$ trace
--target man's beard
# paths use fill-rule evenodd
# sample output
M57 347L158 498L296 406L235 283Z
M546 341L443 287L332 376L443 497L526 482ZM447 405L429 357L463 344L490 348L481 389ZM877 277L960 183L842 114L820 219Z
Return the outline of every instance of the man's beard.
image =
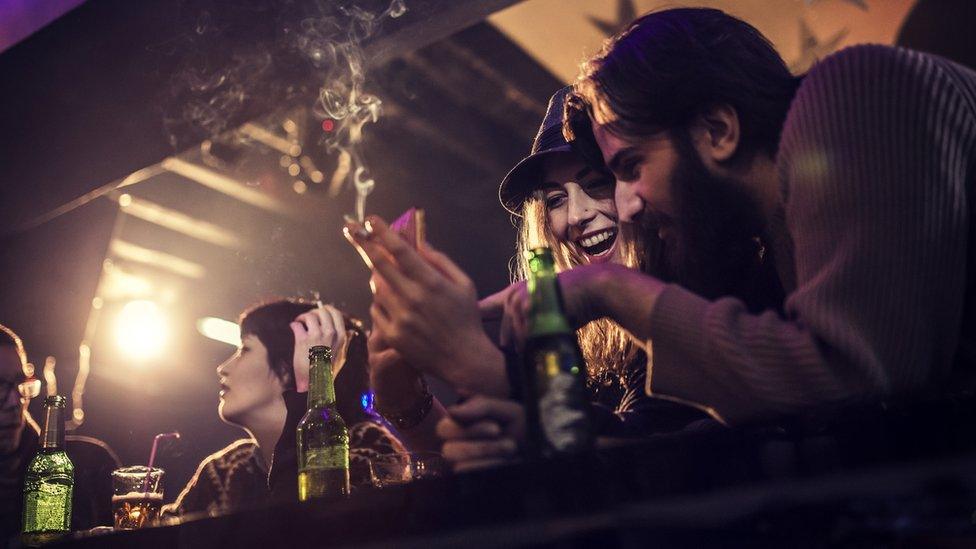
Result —
M674 218L652 215L644 216L645 230L657 234L658 226L670 226L672 236L664 243L661 255L661 276L709 299L732 295L746 300L750 309L761 308L781 300L781 295L755 296L757 288L766 295L781 290L777 279L771 288L768 274L773 270L763 268L762 232L764 224L758 206L735 179L715 176L705 166L693 145L687 131L672 132L678 159L669 182L676 214ZM647 238L656 238L656 234L647 234Z

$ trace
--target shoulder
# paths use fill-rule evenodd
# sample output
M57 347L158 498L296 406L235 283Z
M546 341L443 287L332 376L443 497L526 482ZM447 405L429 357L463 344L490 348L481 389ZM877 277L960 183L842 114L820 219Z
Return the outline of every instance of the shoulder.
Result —
M256 442L252 439L241 439L231 443L224 448L208 456L202 460L195 473L188 484L186 490L190 489L206 479L218 485L223 485L223 477L238 465L253 459L258 448Z
M844 48L826 57L817 63L808 71L807 76L814 79L838 77L852 71L863 76L865 71L880 70L902 70L910 72L922 70L935 63L938 57L917 51L904 48L875 44L862 44Z
M210 464L220 469L226 468L234 464L251 459L255 456L258 449L256 442L252 439L240 439L231 443L224 448L212 454L203 460L203 464Z
M224 489L226 474L238 465L254 458L258 447L254 439L239 439L203 459L197 468L194 474L173 503L164 508L164 514L179 514L202 510L202 502L207 503L215 499L214 495Z
M872 44L865 44L848 47L828 56L812 67L804 77L796 95L791 111L820 108L843 111L852 107L868 109L868 113L904 108L913 109L938 108L944 106L944 101L924 101L956 94L962 89L971 94L976 87L976 73L939 56L903 48ZM844 114L858 115L858 112L849 111Z
M834 191L823 185L825 178L849 188L853 169L861 169L861 178L873 181L858 188L871 193L888 184L877 171L891 171L896 163L907 164L934 163L945 155L945 147L968 141L976 130L976 73L936 56L907 49L877 45L860 45L847 48L827 57L810 70L799 87L786 118L777 159L784 195L788 198L802 181L812 184L806 187L817 196ZM903 176L899 180L910 183L910 179Z
M937 90L941 87L976 78L976 73L947 59L931 54L905 48L873 44L863 44L845 48L826 57L812 67L804 78L799 90L825 84L844 85L859 85L886 84L890 86L887 91L896 95L907 89Z

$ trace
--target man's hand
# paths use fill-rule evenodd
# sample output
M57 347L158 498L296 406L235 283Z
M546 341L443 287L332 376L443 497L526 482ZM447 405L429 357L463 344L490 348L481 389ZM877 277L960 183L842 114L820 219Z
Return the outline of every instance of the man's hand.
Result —
M374 217L370 219L368 233L355 223L348 224L345 232L373 270L374 299L370 311L374 332L388 346L397 351L402 359L414 367L445 380L461 394L483 393L505 395L508 391L504 370L504 357L483 331L477 303L476 289L470 278L446 256L427 245L420 251L415 250L381 220Z
M367 341L369 361L369 369L370 385L374 392L377 408L390 411L412 409L420 399L425 398L423 377L419 371L409 365L396 350L387 346L375 330L370 335Z
M336 377L344 364L348 342L352 338L347 334L341 312L328 304L321 307L310 310L298 316L290 325L295 337L295 348L293 358L293 364L296 388L298 393L308 392L310 367L309 356L310 347L321 345L331 348L333 352L332 375Z
M506 462L517 458L519 445L525 435L525 419L523 406L516 402L477 395L462 403L448 409L448 415L437 424L437 433L444 441L442 449L443 455L452 465L455 471L465 471Z
M613 281L634 272L616 264L597 264L577 267L557 274L565 312L573 328L578 328L593 320L616 314L616 310L607 310L607 303L617 302L605 294L613 291ZM525 282L518 282L499 292L483 299L478 305L483 318L502 318L500 342L503 347L523 348L528 331L528 319L530 311L530 301Z

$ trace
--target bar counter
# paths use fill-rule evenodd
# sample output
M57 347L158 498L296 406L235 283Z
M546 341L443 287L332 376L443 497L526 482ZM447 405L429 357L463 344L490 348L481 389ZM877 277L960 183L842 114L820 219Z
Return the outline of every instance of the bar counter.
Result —
M888 546L901 543L966 547L976 543L976 433L971 400L961 405L916 408L909 415L887 407L882 413L848 411L829 424L801 423L730 429L713 424L633 443L611 442L591 454L534 463L520 463L387 488L360 490L345 500L271 505L213 518L184 521L181 525L77 538L57 544L72 547L315 547L348 545L378 547L507 547L520 545L628 547L647 546L748 546L789 544L793 546Z

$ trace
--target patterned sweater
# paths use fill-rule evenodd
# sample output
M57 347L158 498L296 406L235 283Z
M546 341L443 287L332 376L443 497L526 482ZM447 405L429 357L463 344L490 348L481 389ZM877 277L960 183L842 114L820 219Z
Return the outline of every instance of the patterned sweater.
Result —
M268 468L255 440L249 438L235 441L204 459L191 479L181 492L174 503L167 505L162 512L165 517L181 517L187 514L217 516L234 510L268 502L272 497L268 479ZM353 487L370 485L368 460L370 456L402 450L402 446L393 434L379 423L364 420L349 427L350 441L350 480ZM296 476L292 475L289 483L297 486ZM297 421L294 426L286 424L284 429L294 431Z
M976 356L976 319L973 221L976 202L976 73L944 59L908 50L879 46L856 46L827 57L806 75L787 116L777 157L784 208L770 230L777 266L788 293L782 315L770 311L750 315L738 299L725 298L710 302L674 284L666 287L651 313L650 336L655 360L648 376L648 390L705 404L732 422L778 413L792 413L822 405L971 388Z

